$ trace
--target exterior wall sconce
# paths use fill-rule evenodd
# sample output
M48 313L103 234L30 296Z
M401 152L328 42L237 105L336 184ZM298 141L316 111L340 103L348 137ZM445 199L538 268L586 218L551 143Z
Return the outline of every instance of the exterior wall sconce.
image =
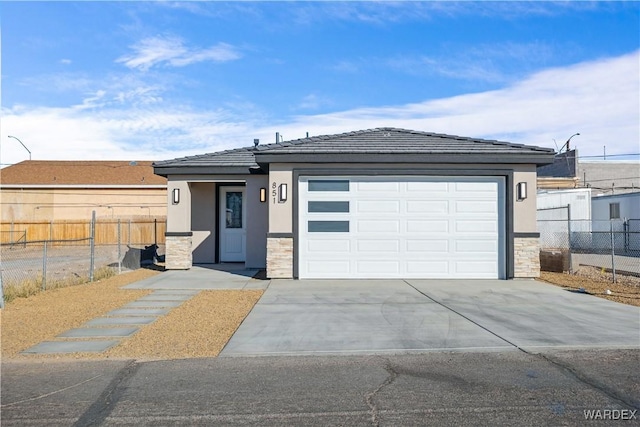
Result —
M525 200L527 197L527 183L525 182L521 182L517 184L516 190L517 196L517 200L520 201Z
M175 187L172 191L172 204L176 205L179 204L180 200L180 189L176 188Z
M286 201L287 199L287 184L280 184L279 189L279 196L278 198L281 203Z
M260 202L264 203L265 201L266 203L267 195L267 189L265 188L260 188Z

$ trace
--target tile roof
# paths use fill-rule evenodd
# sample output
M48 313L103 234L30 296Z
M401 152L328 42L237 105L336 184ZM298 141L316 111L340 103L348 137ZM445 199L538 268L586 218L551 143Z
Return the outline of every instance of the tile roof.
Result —
M539 153L553 153L553 149L511 143L502 141L473 138L393 128L377 128L332 135L311 137L265 146L261 151L268 150L270 154L281 153L335 153L400 154L470 154L474 153L483 154L504 154L509 153L522 154L528 152Z
M143 186L166 185L167 179L154 174L151 161L139 161L135 162L123 161L48 161L30 160L0 169L0 184L5 185L44 185L53 186L58 185L62 186L67 185L115 186L119 185L128 186Z
M248 167L257 167L254 156L255 151L254 147L245 147L234 149L217 152L174 159L156 162L152 165L156 167L195 166L217 166Z
M264 154L430 154L501 155L505 154L528 155L554 155L553 149L494 140L489 140L385 127L331 135L316 136L288 141L230 150L163 161L154 163L156 168L187 166L185 167L201 166L206 167L224 166L258 167L254 156Z

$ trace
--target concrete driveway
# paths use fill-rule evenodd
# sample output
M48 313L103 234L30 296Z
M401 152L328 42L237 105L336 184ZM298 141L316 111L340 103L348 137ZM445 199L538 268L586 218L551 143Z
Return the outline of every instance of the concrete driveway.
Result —
M531 280L299 280L272 280L266 292L223 350L221 356L275 355L290 354L348 354L403 353L431 351L502 351L520 348L530 351L575 348L640 348L640 309Z

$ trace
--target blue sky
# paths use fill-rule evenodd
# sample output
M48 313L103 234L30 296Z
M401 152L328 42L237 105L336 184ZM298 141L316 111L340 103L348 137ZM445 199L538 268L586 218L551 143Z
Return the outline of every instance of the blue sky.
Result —
M28 159L27 151L7 135L17 136L31 151L34 160L75 159L160 160L251 145L255 137L266 143L274 141L276 131L288 139L388 126L554 147L554 139L560 147L572 133L582 133L571 140L582 156L601 155L605 144L607 155L640 152L640 2L112 2L0 2L2 57L2 125L0 131L0 162L5 165Z

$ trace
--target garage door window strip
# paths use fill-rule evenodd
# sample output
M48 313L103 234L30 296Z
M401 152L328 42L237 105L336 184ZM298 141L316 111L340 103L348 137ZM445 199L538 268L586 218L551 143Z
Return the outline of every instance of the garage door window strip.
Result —
M349 213L349 201L308 201L308 212L313 213Z
M308 232L349 232L349 221L308 221Z
M321 191L325 192L330 191L334 191L349 192L349 180L308 180L308 191L312 192Z

